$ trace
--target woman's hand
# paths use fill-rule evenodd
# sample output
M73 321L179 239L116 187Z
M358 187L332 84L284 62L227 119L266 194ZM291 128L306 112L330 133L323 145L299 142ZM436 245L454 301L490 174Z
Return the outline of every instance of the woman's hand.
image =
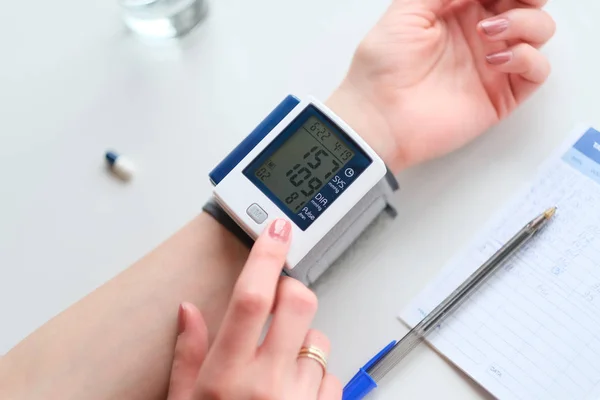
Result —
M452 151L462 146L482 133L508 115L540 86L549 75L550 67L547 59L537 50L552 37L555 31L553 19L541 9L547 0L395 0L381 20L364 40L357 51L347 77L327 103L373 146L395 172L403 168Z
M225 399L243 400L256 399L339 400L342 396L341 384L331 375L327 374L320 363L313 359L299 356L301 349L312 346L322 350L326 354L329 350L329 340L321 333L309 328L317 309L317 300L314 294L298 281L280 275L289 246L291 227L289 222L276 219L256 242L244 269L235 286L231 301L222 325L209 352L207 330L200 313L193 305L186 303L180 307L179 320L179 334L176 345L168 400ZM271 313L273 317L264 340L261 344L261 335Z

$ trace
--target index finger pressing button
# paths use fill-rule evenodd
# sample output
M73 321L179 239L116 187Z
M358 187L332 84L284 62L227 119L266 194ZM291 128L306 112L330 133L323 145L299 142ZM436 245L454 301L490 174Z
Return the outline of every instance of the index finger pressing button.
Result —
M287 220L279 219L272 222L262 235L258 239L252 249L248 259L233 290L232 297L221 327L213 345L216 353L221 357L229 357L242 358L255 355L262 332L273 306L277 286L289 247L291 231L291 225Z

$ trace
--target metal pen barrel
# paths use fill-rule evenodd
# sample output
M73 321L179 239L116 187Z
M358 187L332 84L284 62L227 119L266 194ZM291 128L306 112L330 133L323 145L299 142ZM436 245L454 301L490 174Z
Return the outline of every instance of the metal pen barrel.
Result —
M367 372L377 383L390 371L411 351L421 342L428 333L445 320L445 318L462 305L469 297L476 290L501 266L515 253L520 249L538 232L545 226L548 221L556 212L556 208L552 208L534 219L524 227L465 281L406 335L382 358L378 362L371 366Z

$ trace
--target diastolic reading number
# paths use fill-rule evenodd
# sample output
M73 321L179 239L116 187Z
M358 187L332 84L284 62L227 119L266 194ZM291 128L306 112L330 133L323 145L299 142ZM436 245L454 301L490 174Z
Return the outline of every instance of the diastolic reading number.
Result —
M300 192L305 198L313 195L316 191L320 189L323 183L318 177L313 177L313 171L318 169L322 165L323 159L331 157L329 153L323 149L319 149L318 145L313 147L302 157L307 165L297 164L286 173L286 176L294 187L300 187L303 183L307 182L308 190L301 189ZM327 179L340 168L339 162L332 158L333 168L325 174L324 179ZM286 204L291 204L299 198L299 193L294 190L285 200ZM300 204L296 209L296 211L300 208Z

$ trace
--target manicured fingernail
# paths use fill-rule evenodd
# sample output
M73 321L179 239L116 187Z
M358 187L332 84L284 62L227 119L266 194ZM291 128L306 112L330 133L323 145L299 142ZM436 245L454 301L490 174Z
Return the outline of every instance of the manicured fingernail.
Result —
M291 225L289 221L282 219L278 219L270 225L269 234L271 238L278 240L282 242L288 242L291 231Z
M482 21L480 25L483 31L489 36L494 36L499 34L507 30L510 24L510 20L503 18L493 18L495 19L490 19Z
M487 62L492 65L500 65L505 64L512 60L513 55L513 51L503 51L501 52L496 53L486 56L486 58Z
M178 316L178 335L182 334L185 331L186 327L187 311L185 303L181 303L179 307Z

